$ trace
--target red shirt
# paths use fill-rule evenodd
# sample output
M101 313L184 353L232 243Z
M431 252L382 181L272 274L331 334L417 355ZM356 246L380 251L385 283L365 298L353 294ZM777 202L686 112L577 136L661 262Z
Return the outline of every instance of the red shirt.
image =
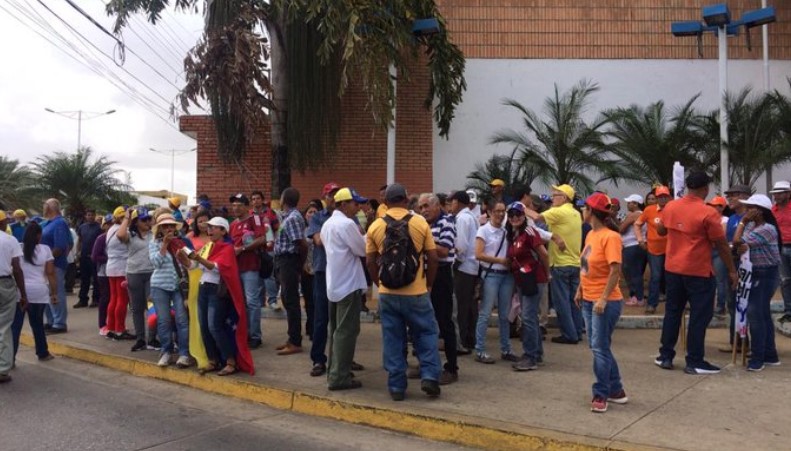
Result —
M255 218L257 218L256 224L260 226L265 223L271 226L273 233L277 231L279 227L279 220L277 215L271 208L265 207L261 212L257 212L253 209L250 210L249 214Z
M536 281L539 283L547 283L548 279L546 271L544 266L541 262L537 250L543 243L537 231L531 229L533 228L528 226L528 233L522 233L516 237L507 250L507 256L511 261L511 268L512 273L516 274L524 269L524 272L536 271Z
M233 221L230 227L234 247L242 247L258 238L266 235L266 225L257 225L254 217L250 216L241 222L239 219ZM260 266L260 259L257 250L248 250L237 255L237 260L239 272L258 271Z
M772 211L777 221L780 231L781 236L783 240L783 244L791 244L791 201L783 207L778 206L777 204L772 207Z

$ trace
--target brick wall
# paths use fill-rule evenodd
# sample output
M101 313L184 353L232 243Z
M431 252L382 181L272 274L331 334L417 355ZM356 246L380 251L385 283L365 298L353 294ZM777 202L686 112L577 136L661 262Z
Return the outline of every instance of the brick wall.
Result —
M702 19L702 6L720 2L712 0L437 0L441 12L446 19L454 41L460 46L467 58L590 59L683 59L698 58L696 41L695 37L675 38L670 33L670 22ZM791 59L791 1L768 1L777 9L777 22L769 25L769 39L770 59ZM737 59L761 59L761 28L754 28L751 32L753 51L748 53L743 32L738 38L729 40L729 57ZM728 0L732 17L741 17L743 11L761 8L761 0ZM711 33L704 36L704 58L717 58L717 40Z
M319 197L324 184L330 181L354 187L364 196L377 198L379 187L386 182L386 131L374 124L369 111L365 109L366 100L360 88L350 87L342 101L342 125L336 151L318 171L292 172L292 184L302 193L302 206L310 199ZM240 166L221 164L216 152L216 136L210 116L182 116L180 120L180 129L197 140L197 194L207 193L216 205L223 205L231 193L242 191L247 193L255 189L264 190L268 201L271 194L271 152L268 128L262 127ZM431 112L422 106L428 87L428 73L424 66L413 70L410 82L400 81L397 88L396 167L396 181L403 183L412 194L427 191L432 189L433 135Z

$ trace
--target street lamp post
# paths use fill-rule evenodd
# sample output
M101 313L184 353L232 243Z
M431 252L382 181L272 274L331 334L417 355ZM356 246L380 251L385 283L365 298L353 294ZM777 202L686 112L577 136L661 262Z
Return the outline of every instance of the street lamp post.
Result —
M109 110L105 112L87 112L82 110L72 111L55 111L49 108L45 108L45 111L71 119L77 120L78 124L77 149L81 149L81 124L83 120L93 119L98 117L115 113L116 109Z
M170 196L172 197L175 191L174 186L175 162L175 156L184 154L196 151L196 148L188 149L186 150L168 149L159 150L159 149L150 148L149 150L156 153L160 153L166 155L170 154L171 158L171 179Z
M697 21L672 22L671 27L671 32L675 37L697 36L700 53L702 36L704 32L712 32L718 35L718 60L720 107L719 113L720 133L721 192L725 191L729 186L728 122L726 98L728 80L727 75L727 39L728 35L737 35L740 26L744 26L747 33L748 50L750 47L749 30L754 27L768 24L777 20L774 7L764 7L758 10L745 12L741 19L732 19L727 4L722 3L703 7L702 12L704 23ZM767 32L764 31L764 48L766 48Z

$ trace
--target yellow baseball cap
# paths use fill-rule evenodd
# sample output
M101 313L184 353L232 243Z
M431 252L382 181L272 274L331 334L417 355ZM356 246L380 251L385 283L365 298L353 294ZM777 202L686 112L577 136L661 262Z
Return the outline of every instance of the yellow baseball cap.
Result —
M6 220L7 219L7 215L5 211L1 210L0 211L0 221Z
M116 218L120 218L126 215L126 210L123 206L119 206L114 209L113 213L113 217Z
M174 197L167 198L167 201L171 204L175 206L177 208L179 208L181 204L181 198L177 197L174 196Z
M505 186L505 182L503 180L499 179L494 179L488 184L491 186L498 186L502 187Z
M13 212L13 216L16 217L18 216L27 217L27 215L25 211L21 209L18 209Z
M575 190L571 186L567 184L563 184L563 185L554 186L553 184L552 189L558 191L559 191L563 193L570 201L574 199L575 195Z

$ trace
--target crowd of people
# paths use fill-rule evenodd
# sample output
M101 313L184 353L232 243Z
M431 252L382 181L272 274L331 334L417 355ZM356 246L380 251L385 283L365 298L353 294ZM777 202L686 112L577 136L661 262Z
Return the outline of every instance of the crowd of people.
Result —
M14 222L0 210L0 251L0 382L9 381L25 314L32 328L37 358L49 361L46 334L68 333L66 295L69 254L80 270L80 291L74 308L97 307L98 334L117 341L130 340L132 351L159 350L158 365L229 375L239 371L255 373L251 350L262 346L262 308L285 309L287 335L276 353L285 356L303 353L303 331L310 340L310 376L326 376L328 390L358 389L363 385L353 372L365 369L353 360L361 319L372 284L377 286L383 357L389 394L395 402L406 398L408 379L420 379L420 388L429 398L441 395L440 386L459 381L459 355L473 354L473 361L493 365L498 356L487 350L487 327L494 308L498 311L499 357L517 371L532 371L544 366L546 325L551 310L556 314L559 332L550 342L573 346L586 338L593 356L592 412L606 412L609 403L625 404L628 399L611 345L613 333L625 306L640 306L649 315L665 300L661 343L655 365L672 370L682 317L689 306L685 373L712 374L720 369L704 359L705 332L714 314L731 314L731 344L721 350L728 352L741 345L733 332L739 263L747 257L752 264L752 285L748 303L750 372L779 364L769 304L776 289L781 286L786 309L781 321L791 321L791 184L779 181L768 197L739 184L708 200L710 177L695 171L686 177L685 195L673 200L670 188L656 185L649 194L625 196L623 213L619 200L599 191L581 199L569 184L552 186L551 195L537 196L526 186L506 187L502 179L490 181L491 194L483 203L475 190L410 195L400 183L381 186L378 200L361 197L353 188L327 182L319 197L300 208L300 191L285 188L278 202L266 203L262 190L231 195L227 207L213 208L206 196L183 217L178 199L170 199L168 208L120 207L103 217L87 210L81 225L71 232L55 198L45 202L41 219L28 221L24 210L13 211ZM520 324L521 352L513 350L511 340L515 322ZM408 365L409 343L419 365ZM127 330L127 313L131 312L133 330ZM648 268L648 296L643 282Z

